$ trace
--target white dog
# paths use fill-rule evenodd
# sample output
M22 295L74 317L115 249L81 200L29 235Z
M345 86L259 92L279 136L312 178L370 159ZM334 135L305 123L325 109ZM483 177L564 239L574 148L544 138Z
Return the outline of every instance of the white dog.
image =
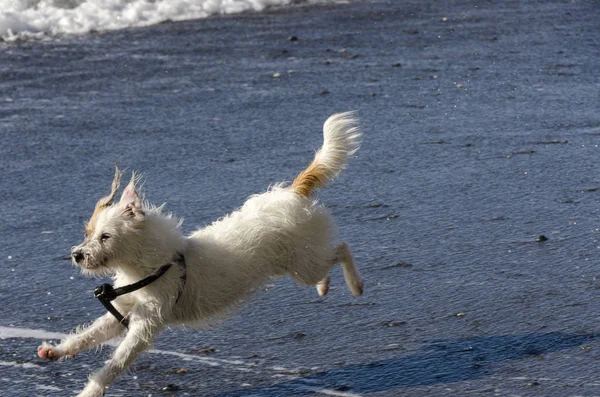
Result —
M281 184L271 188L265 193L250 197L241 208L212 224L185 237L181 233L179 220L142 200L136 186L138 180L134 175L122 194L119 203L113 203L122 175L117 168L110 195L97 201L95 211L86 226L85 241L72 249L72 260L87 274L112 275L115 287L125 287L143 280L141 288L117 297L113 294L115 306L106 305L112 311L99 318L89 326L68 337L56 346L45 343L38 348L38 355L45 359L55 360L67 356L71 356L123 334L123 339L103 368L91 376L80 397L103 396L106 387L146 349L165 326L203 326L212 319L228 314L235 305L263 284L268 277L288 275L301 285L316 285L319 295L325 295L329 287L329 272L334 264L342 264L346 283L354 296L362 295L363 284L346 243L334 245L335 225L329 212L310 197L313 192L331 180L345 167L348 157L358 150L360 133L352 112L332 115L324 124L324 142L311 164L287 187Z

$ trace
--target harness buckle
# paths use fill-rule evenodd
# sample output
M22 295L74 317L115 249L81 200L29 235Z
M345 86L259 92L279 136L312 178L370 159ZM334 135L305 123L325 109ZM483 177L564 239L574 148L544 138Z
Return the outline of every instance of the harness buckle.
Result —
M105 283L101 285L100 285L94 289L94 296L99 299L102 300L111 301L117 298L118 296L114 288L111 284Z
M127 328L129 323L128 318L124 317L110 302L122 295L133 292L146 286L160 278L174 263L168 263L155 270L151 275L135 283L121 287L115 289L111 284L105 283L100 285L94 289L94 295L102 304L117 320L120 323ZM175 303L177 303L179 300L185 287L187 275L185 258L182 253L177 253L174 258L173 262L178 264L182 269L183 271L180 277L182 285Z

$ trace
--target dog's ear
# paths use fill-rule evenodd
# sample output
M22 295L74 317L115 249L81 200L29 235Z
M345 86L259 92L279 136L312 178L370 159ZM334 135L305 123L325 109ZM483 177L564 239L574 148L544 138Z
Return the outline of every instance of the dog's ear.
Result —
M117 193L117 191L120 185L122 176L122 172L115 165L115 172L113 180L111 187L111 193L108 195L99 199L96 205L96 210L101 210L112 205L114 199Z
M99 199L96 204L94 211L90 219L86 225L86 234L91 236L94 232L95 227L100 213L107 208L113 205L113 201L116 196L119 187L121 182L122 172L115 165L115 172L113 180L111 187L111 192L110 194Z
M123 210L125 215L134 218L139 219L143 219L144 213L142 205L142 201L136 189L136 176L134 172L131 180L124 190L121 196L120 200L119 205Z

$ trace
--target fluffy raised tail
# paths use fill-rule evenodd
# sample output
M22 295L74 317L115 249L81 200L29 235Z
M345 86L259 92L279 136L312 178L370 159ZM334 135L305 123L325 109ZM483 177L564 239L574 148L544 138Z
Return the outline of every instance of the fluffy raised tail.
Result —
M310 165L296 177L291 186L297 193L307 198L311 195L313 191L324 186L330 181L335 178L340 171L346 166L348 158L359 149L361 133L358 126L358 121L353 111L331 115L324 124L323 130L324 140L323 146L319 149Z

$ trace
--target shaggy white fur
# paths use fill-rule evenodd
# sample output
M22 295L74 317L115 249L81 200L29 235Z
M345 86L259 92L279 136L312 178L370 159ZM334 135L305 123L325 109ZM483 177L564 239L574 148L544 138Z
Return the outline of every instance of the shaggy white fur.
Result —
M360 134L352 111L331 116L324 125L324 143L309 167L299 175L291 186L277 185L262 194L250 197L241 208L210 225L186 237L181 234L179 220L163 213L162 209L143 202L136 189L137 180L135 175L124 190L118 203L112 203L120 183L121 173L117 170L110 195L99 200L95 211L86 228L87 236L81 245L72 248L73 260L85 273L113 275L115 287L137 282L173 259L178 252L183 254L187 264L187 283L182 287L180 270L175 266L155 282L137 291L117 298L114 306L130 320L128 330L108 313L87 327L80 329L56 346L45 343L38 348L38 356L54 360L66 356L71 356L123 334L124 338L101 370L91 376L80 397L102 396L107 386L149 346L164 326L179 325L202 326L223 315L263 284L267 277L289 275L301 285L316 285L319 294L326 295L329 285L329 271L334 264L342 263L347 286L355 296L362 295L362 283L347 244L333 244L336 233L334 221L327 209L310 198L311 192L332 179L345 167L348 157L358 149Z

